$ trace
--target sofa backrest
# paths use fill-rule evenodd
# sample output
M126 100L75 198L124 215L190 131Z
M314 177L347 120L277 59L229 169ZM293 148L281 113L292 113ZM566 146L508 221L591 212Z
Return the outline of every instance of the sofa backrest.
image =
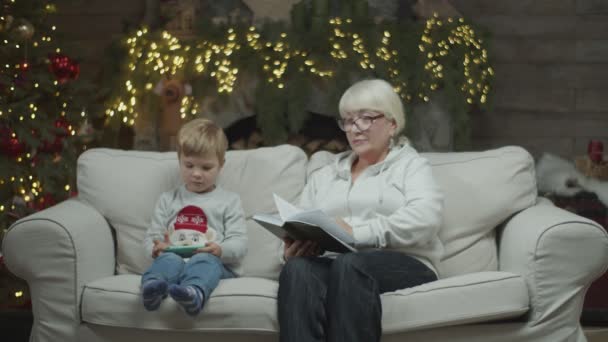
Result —
M481 152L423 154L429 160L437 179L445 194L444 221L440 236L445 246L445 254L439 269L442 277L473 272L497 269L495 227L513 214L534 204L536 200L536 185L533 159L524 149L517 147L505 147ZM152 260L144 255L141 243L158 197L164 191L171 189L180 182L177 158L174 152L149 152L106 149L91 149L82 154L78 161L78 186L79 198L99 210L115 230L117 247L117 273L142 273ZM249 251L244 264L245 275L276 279L280 270L279 251L280 241L251 220L252 214L276 212L271 193L276 193L292 203L296 203L308 175L333 160L334 154L318 151L309 161L302 150L293 146L283 145L244 151L229 151L226 156L226 163L218 180L220 185L240 195L246 215L249 237Z
M444 277L480 271L497 271L496 227L506 219L517 212L533 205L537 198L537 189L535 176L534 161L530 154L522 148L513 145L501 148L479 152L422 153L428 159L437 180L444 193L444 213L443 226L440 232L440 239L444 243L445 253L439 266L440 277ZM310 175L321 167L333 161L335 155L322 151L312 155L306 173Z
M132 151L99 148L86 151L78 158L77 175L78 197L100 211L115 230L117 249L117 273L143 273L152 260L143 253L142 241L159 195L180 183L178 162L176 152L154 152ZM276 278L280 267L279 256L279 240L252 221L251 214L276 212L272 194L275 193L292 202L296 202L304 185L307 157L301 149L288 145L243 151L227 151L226 162L218 180L220 186L240 194L247 220L249 241L249 252L244 263L245 275Z

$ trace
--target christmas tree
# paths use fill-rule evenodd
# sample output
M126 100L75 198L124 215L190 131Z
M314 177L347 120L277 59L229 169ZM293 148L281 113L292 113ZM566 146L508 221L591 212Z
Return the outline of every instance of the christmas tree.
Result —
M55 27L52 22L56 7L47 1L31 0L2 1L0 8L0 92L0 241L12 222L18 219L50 206L75 194L75 161L92 137L92 126L88 123L87 108L91 92L85 81L79 79L79 63L62 52L55 40ZM23 292L15 291L14 284L2 264L0 250L0 305L6 306L8 302L21 300Z

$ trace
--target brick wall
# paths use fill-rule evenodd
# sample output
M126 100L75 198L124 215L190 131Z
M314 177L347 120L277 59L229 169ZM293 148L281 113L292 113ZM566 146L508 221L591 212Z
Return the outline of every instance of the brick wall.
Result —
M57 33L62 40L61 46L68 55L78 56L82 60L81 71L84 75L94 74L99 70L100 64L104 62L103 54L105 49L116 39L123 37L126 25L139 24L142 20L145 7L145 0L124 0L120 1L114 0L56 0L58 11L54 19L57 26Z
M585 154L587 142L593 138L603 140L608 148L608 0L452 0L453 4L468 18L488 28L494 36L490 50L496 69L495 100L493 111L473 117L474 147L479 149L510 144L517 144L525 147L536 156L543 152L549 152L566 157Z

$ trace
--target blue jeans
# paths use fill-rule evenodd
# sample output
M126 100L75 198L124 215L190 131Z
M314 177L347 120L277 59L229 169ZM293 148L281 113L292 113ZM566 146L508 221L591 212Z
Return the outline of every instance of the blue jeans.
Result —
M425 265L416 259L403 253L384 250L372 250L338 255L336 259L320 257L295 257L288 260L280 275L278 298L278 315L281 342L345 341L352 342L370 342L379 341L382 333L381 322L382 312L380 294L414 286L437 280L435 273Z
M151 266L142 276L141 284L151 280L164 280L171 284L179 284L183 286L196 286L202 291L206 301L210 296L212 292L219 283L220 279L233 278L236 276L224 266L219 258L209 253L198 253L193 255L190 259L186 261L180 256L174 253L162 253L156 258Z

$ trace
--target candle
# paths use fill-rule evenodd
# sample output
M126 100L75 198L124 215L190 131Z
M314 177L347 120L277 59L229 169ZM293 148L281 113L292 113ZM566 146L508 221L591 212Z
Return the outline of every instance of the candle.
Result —
M591 161L595 163L601 163L603 160L603 144L601 141L597 140L590 140L588 144L588 155Z

